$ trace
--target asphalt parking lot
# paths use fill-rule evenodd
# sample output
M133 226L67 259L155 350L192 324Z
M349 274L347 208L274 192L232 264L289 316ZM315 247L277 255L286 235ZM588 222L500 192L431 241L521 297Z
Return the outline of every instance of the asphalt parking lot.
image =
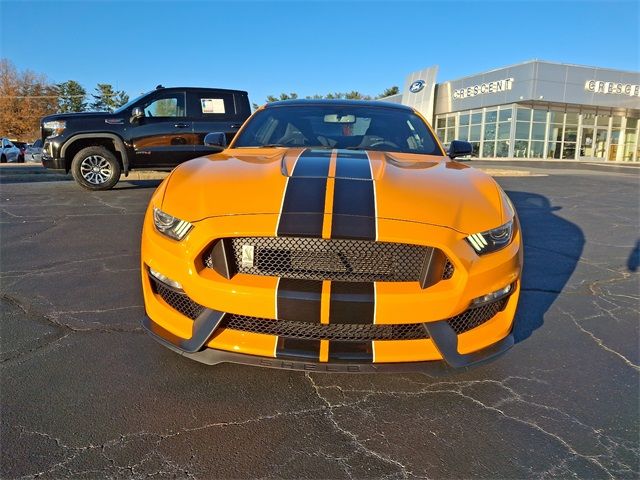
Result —
M537 175L498 177L518 209L525 238L525 272L516 328L517 343L510 351L488 364L437 379L418 374L325 374L283 371L236 365L205 366L178 356L146 336L138 324L143 311L138 266L142 214L158 180L122 181L113 192L88 193L70 181L14 182L4 177L0 186L1 428L0 478L174 477L179 478L478 478L636 478L640 475L639 338L639 169L568 164L489 164L489 168L513 168Z

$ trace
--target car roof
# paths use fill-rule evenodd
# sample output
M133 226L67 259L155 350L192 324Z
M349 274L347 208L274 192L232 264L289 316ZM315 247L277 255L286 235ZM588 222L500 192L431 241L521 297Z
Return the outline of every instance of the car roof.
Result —
M284 106L313 106L318 105L337 106L335 105L352 106L379 107L392 108L408 111L414 111L411 107L405 105L377 100L362 100L340 99L290 99L292 100L287 100L272 102L265 105L266 108L270 108Z

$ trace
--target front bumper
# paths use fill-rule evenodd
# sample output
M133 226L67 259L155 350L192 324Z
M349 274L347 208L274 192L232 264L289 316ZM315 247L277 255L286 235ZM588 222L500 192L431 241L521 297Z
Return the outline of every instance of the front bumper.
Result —
M46 169L57 171L64 173L66 173L66 168L64 163L64 159L58 158L47 157L43 155L41 156L42 164Z
M44 167L51 170L61 171L66 172L67 170L65 162L65 158L61 156L61 147L66 139L61 136L56 137L50 137L45 140L40 158Z
M142 320L142 327L158 342L175 352L190 359L209 365L215 365L223 363L234 363L280 369L330 373L367 373L386 372L391 373L414 372L432 375L446 374L462 368L483 363L503 353L514 345L514 336L511 332L501 340L479 351L466 354L459 354L457 336L446 321L427 323L423 325L441 353L445 361L433 361L390 363L356 363L348 362L332 363L301 360L284 359L239 353L211 348L203 348L206 342L213 334L221 319L217 312L209 310L208 321L204 321L195 329L191 339L185 340L175 336L154 322L146 314Z
M331 355L332 340L321 340L319 358L281 356L279 341L287 336L279 333L226 328L225 313L267 321L280 318L277 308L278 279L274 277L239 274L228 280L203 264L201 254L213 240L212 231L220 237L232 237L240 232L248 236L271 236L274 222L272 215L230 216L206 219L198 223L182 242L176 242L158 234L148 212L143 229L141 264L146 313L143 325L161 343L187 357L206 363L236 362L270 367L325 371L430 371L464 367L484 361L508 349L513 344L512 329L518 300L522 262L521 237L518 230L511 245L498 252L479 258L464 240L464 236L446 228L380 219L380 241L403 242L422 244L425 239L442 250L456 267L451 278L423 290L417 282L375 282L375 325L408 324L417 325L427 334L409 339L373 339L367 359L346 355ZM470 330L456 333L446 321L466 312L472 299L502 288L509 283L515 285L503 309ZM174 308L155 291L148 273L149 267L181 283L186 297L220 318L189 317ZM323 293L321 304L329 308Z

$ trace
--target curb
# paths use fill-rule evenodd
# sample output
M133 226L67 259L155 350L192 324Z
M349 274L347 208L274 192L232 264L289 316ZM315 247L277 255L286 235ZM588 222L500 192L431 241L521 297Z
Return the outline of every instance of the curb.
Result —
M2 164L0 167L0 183L38 182L51 181L73 181L72 175L50 171L40 165L34 164ZM119 181L154 180L162 180L170 173L167 171L132 171L126 178L123 174Z

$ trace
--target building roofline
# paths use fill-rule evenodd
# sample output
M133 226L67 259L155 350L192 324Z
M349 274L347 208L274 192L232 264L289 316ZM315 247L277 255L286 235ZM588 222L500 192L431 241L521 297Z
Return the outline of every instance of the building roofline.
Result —
M467 79L468 78L476 77L480 75L488 74L497 71L532 63L541 63L571 67L575 67L602 70L609 70L623 73L640 74L640 71L624 70L599 66L585 65L552 61L539 59L534 58L517 63L495 68L485 71L452 79L437 83L440 84Z

